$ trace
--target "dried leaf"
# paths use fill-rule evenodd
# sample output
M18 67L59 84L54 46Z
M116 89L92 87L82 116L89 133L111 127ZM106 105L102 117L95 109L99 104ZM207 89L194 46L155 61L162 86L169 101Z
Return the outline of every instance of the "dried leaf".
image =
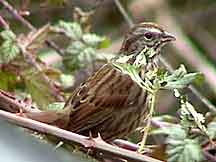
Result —
M43 76L41 76L45 74L42 72L34 72L30 70L24 74L25 83L28 93L30 93L33 100L42 110L46 110L48 105L51 103L56 102L56 99L54 94L58 93L56 89L51 89L47 82L45 81Z

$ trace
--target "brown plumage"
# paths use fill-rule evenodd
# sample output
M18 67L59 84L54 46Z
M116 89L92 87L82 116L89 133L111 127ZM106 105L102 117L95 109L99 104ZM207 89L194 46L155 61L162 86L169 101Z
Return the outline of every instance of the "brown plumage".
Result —
M66 129L76 132L80 134L89 135L90 130L92 134L95 137L100 133L103 139L108 140L123 137L136 128L137 128L140 122L144 118L144 114L146 111L145 106L147 94L135 83L131 80L129 76L123 74L112 67L112 65L107 64L97 71L94 76L90 78L85 84L77 89L73 95L66 104L66 107L69 107L73 109L70 116L70 121Z
M146 117L148 113L148 110L146 106L148 95L148 93L142 89L127 75L122 73L114 68L112 64L108 63L102 67L84 83L76 89L66 103L64 113L60 113L58 120L53 119L51 120L45 119L47 120L39 119L41 121L52 124L58 123L59 126L71 131L88 136L90 131L93 137L97 137L99 132L104 140L109 141L117 138L121 138L126 136L136 129ZM138 60L140 53L144 52L147 59L147 64L151 65L156 55L158 55L162 46L168 42L174 40L174 37L156 25L151 23L142 23L137 25L129 31L125 38L120 51L120 55L131 56L127 61L127 63L133 64ZM149 70L146 66L139 69L143 75L141 77L145 79L145 72ZM64 124L60 126L62 120ZM34 116L29 117L36 119Z

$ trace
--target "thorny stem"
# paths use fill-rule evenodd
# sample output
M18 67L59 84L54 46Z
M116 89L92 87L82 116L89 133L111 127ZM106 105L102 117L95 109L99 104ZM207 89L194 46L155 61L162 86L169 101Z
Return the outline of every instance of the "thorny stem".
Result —
M17 44L18 45L20 49L22 54L23 54L24 58L26 61L27 62L34 67L40 72L42 71L41 67L36 61L36 60L28 50L26 49L29 44L34 40L34 36L32 39L32 40L25 45L23 45L23 43L18 41ZM37 31L35 27L33 26L20 15L17 10L14 9L8 2L4 0L0 0L0 2L13 16L23 24L29 28L29 29L33 31ZM43 78L46 83L50 86L50 88L54 90L55 91L51 91L53 95L56 99L56 100L60 101L64 101L63 97L56 92L55 89L56 89L54 85L48 77L44 74L43 73ZM41 31L37 32L34 33L40 33ZM2 20L4 20L3 17ZM44 29L46 27L45 25ZM8 27L9 29L9 26ZM35 38L36 40L36 37Z
M17 19L19 21L25 26L32 31L38 30L32 25L32 24L21 16L16 9L14 9L12 5L11 5L5 0L0 0L0 2L8 12L12 14L16 20ZM60 49L55 43L49 40L46 40L46 42L47 46L52 48L58 53L61 55L64 55L64 50Z
M144 151L147 138L151 125L152 117L154 112L155 106L156 97L157 91L156 91L152 94L150 94L150 99L149 103L150 107L149 105L150 110L147 118L146 125L143 129L142 131L144 132L142 139L142 142L141 140L140 145L138 151L139 153L143 153Z
M38 131L39 132L47 134L50 134L69 141L73 142L82 146L82 147L95 149L99 151L103 154L107 154L111 156L122 158L132 162L162 162L162 161L149 157L145 155L138 154L135 152L113 146L103 141L102 139L98 138L91 139L87 137L71 132L43 123L26 118L19 116L16 115L12 113L6 112L2 110L0 110L0 118L9 121L9 122L17 125L23 127Z
M18 12L18 11L13 8L8 2L4 0L0 0L0 2L5 8L7 10L18 20L27 27L31 30L34 31L32 30L36 30L32 24L31 24L22 17Z

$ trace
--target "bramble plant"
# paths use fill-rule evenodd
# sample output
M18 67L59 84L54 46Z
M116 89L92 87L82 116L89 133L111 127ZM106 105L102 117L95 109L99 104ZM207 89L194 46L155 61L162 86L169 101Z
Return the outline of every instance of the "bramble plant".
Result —
M2 39L0 49L0 89L7 91L11 91L15 92L17 98L25 99L34 104L41 110L53 110L61 112L64 107L68 93L64 91L65 87L73 86L75 78L75 72L82 68L87 68L87 65L91 65L96 60L105 58L104 55L97 49L106 48L110 45L110 41L106 36L101 36L86 29L82 22L75 21L73 22L60 20L58 23L51 25L49 24L39 29L26 34L15 34L12 30L6 29L1 31L0 35ZM188 73L184 65L181 65L171 74L164 69L156 66L146 72L144 81L140 76L140 71L143 66L147 64L147 59L144 54L140 60L133 65L124 62L126 56L121 56L117 59L108 60L115 68L124 74L128 76L149 94L148 101L148 106L149 112L146 126L142 129L143 137L139 144L138 152L142 153L146 151L146 143L148 135L166 135L166 153L168 162L200 162L204 160L202 147L204 143L212 143L216 136L216 121L214 120L208 123L202 114L197 112L196 109L186 96L181 90L187 87L192 83L199 83L203 80L203 76L200 72L194 73ZM159 90L168 90L172 92L179 102L180 108L180 113L179 122L168 122L161 116L154 118L155 106ZM62 56L52 49L44 47L45 42L51 38L57 43L59 37L65 39ZM163 124L164 120L167 125L156 129L152 129L151 124L155 119ZM46 59L53 56L57 56L61 58L57 64L47 63Z
M153 115L155 111L155 103L157 94L159 90L164 89L170 90L174 92L176 98L178 98L180 102L180 126L175 125L172 127L167 127L158 129L150 133L155 134L167 134L168 136L166 141L167 145L168 162L180 162L184 161L191 162L195 162L202 161L203 157L201 147L201 141L197 140L204 136L205 138L210 139L209 133L205 125L205 120L204 116L196 111L192 104L188 101L186 96L180 94L179 90L186 87L193 82L202 80L203 76L201 73L188 73L184 65L179 65L181 66L170 75L166 70L156 67L146 73L145 80L142 80L139 75L139 71L140 69L135 66L125 63L114 61L113 63L114 67L115 67L123 73L129 75L133 80L150 94L149 105L149 116L146 127L144 127L144 134L138 151L141 152L145 151L145 145L147 137L148 132L150 129L150 125ZM201 132L202 136L194 137L194 134L190 131L197 128ZM143 60L147 60L144 57Z

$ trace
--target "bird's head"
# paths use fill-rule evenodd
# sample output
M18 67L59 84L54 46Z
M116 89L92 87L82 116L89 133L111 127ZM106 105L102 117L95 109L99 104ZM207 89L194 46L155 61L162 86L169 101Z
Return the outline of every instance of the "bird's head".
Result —
M157 25L153 23L141 23L139 24L134 26L126 35L121 48L120 53L124 55L130 56L132 57L130 62L134 62L137 58L138 57L140 57L140 54L145 55L146 59L151 59L153 58L160 53L160 49L167 43L175 40L174 36L167 32Z

